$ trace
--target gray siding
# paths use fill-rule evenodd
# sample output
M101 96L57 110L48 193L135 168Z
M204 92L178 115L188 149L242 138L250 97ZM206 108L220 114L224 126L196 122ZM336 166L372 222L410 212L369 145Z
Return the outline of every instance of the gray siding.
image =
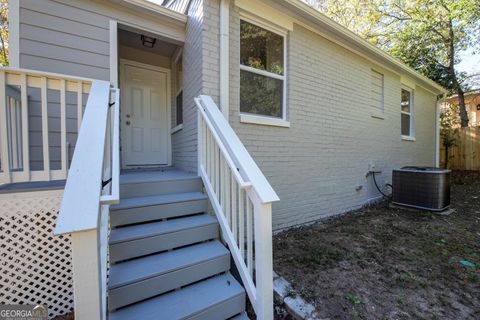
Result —
M20 5L20 66L24 68L67 74L105 80L109 80L109 23L108 18L99 14L58 2L49 0L21 0Z
M273 226L274 230L314 221L329 216L355 209L379 196L370 178L365 178L369 163L373 162L383 173L379 178L381 184L391 180L391 170L396 167L412 164L419 165L434 165L435 142L435 96L419 87L415 91L415 112L416 142L402 141L400 133L400 77L374 65L368 61L312 32L297 25L288 36L287 114L292 127L286 128L239 123L239 8L232 7L231 13L230 54L231 71L230 80L230 122L279 196L281 201L273 205ZM371 105L370 84L370 68L385 73L385 119L378 119L371 116L374 109Z

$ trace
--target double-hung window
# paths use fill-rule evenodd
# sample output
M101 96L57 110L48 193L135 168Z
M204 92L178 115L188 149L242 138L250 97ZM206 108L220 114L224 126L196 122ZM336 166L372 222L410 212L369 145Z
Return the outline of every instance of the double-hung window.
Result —
M243 114L250 114L275 118L286 120L285 99L285 35L267 29L241 19L240 26L240 112Z
M411 89L403 88L401 90L401 134L403 138L414 138L414 124L413 101L413 92Z
M175 60L174 66L175 70L175 83L174 81L175 89L175 123L176 127L172 130L175 132L183 128L183 73L182 56L180 53Z

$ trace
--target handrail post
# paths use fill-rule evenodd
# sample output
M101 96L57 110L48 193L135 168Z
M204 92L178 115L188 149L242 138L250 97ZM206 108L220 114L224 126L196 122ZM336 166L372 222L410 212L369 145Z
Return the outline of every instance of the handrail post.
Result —
M102 309L100 288L101 280L99 254L99 241L98 229L88 230L71 233L73 275L74 305L75 319L80 320L101 320Z
M257 294L257 302L258 304L256 309L257 319L266 320L273 320L273 274L272 241L272 226L271 221L272 207L271 203L261 203L261 202L255 192L252 192L253 196L255 246L255 267Z

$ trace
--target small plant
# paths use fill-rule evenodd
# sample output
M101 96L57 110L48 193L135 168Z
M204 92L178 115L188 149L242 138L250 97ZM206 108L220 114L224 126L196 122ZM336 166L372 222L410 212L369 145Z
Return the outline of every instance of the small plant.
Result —
M347 294L345 297L346 300L355 305L364 304L366 304L366 302L359 297L351 294Z

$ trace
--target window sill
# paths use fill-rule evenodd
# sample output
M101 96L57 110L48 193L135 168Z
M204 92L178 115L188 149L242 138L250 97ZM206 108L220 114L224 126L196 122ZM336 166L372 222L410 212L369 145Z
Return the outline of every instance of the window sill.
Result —
M184 123L180 124L175 127L171 130L171 134L174 134L183 129L183 124Z
M290 122L282 119L269 117L265 116L252 115L248 114L240 114L240 121L241 123L245 123L263 125L271 126L284 127L289 128L290 126Z
M413 142L416 141L415 137L411 136L408 136L402 135L401 138L403 141L409 141Z
M385 118L384 114L376 113L372 113L371 116L373 118L384 120Z

